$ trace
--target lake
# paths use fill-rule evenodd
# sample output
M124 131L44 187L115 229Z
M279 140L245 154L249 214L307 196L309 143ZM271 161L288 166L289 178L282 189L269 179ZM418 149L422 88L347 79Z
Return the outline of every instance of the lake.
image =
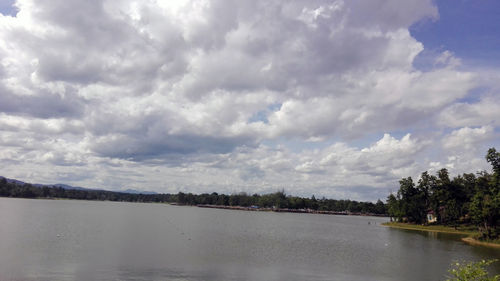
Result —
M470 246L460 241L460 236L393 229L381 226L388 218L238 211L157 204L68 200L40 200L0 198L0 280L135 280L215 280L301 280L445 280L450 263L457 260L474 260L500 258L500 250ZM500 273L498 262L491 270Z

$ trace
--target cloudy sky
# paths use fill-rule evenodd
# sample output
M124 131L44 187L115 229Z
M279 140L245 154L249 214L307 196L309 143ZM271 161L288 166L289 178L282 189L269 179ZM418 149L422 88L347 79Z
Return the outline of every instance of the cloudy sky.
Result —
M268 193L283 188L288 194L342 199L369 200L385 199L391 190L397 190L400 178L446 167L452 175L491 168L484 159L487 148L500 146L500 5L496 0L471 1L463 0L351 0L347 1L287 0L188 0L184 1L74 0L0 0L0 175L34 183L60 183L113 190L135 189L168 192Z

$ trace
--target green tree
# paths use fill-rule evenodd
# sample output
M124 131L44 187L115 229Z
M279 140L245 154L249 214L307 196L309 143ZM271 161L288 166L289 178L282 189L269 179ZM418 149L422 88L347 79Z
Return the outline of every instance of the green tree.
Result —
M401 197L400 206L400 210L403 214L407 218L409 222L424 223L426 219L426 213L427 213L425 200L425 196L420 190L416 188L414 183L411 177L400 179L400 188L397 194Z
M317 210L319 206L318 202L314 195L313 194L310 200L307 201L309 201L308 208L315 210Z
M470 214L470 204L476 192L476 176L472 173L465 173L461 176L459 175L452 180L452 184L454 189L453 196L457 203L459 210L459 218L461 223L469 222L469 218L468 214Z
M379 199L378 199L375 205L375 207L373 213L380 214L385 214L387 213L385 204Z
M470 207L471 214L473 221L479 225L479 229L482 234L482 238L489 239L494 239L500 237L497 228L499 224L500 214L500 153L496 152L496 148L490 148L485 158L492 165L493 173L492 175L482 171L476 181L476 193L473 198Z
M500 152L497 152L495 148L490 148L487 153L486 158L486 159L492 166L494 173L498 174L496 175L500 174Z
M455 229L457 228L459 220L461 213L461 207L458 202L454 199L451 199L447 201L445 212L446 212L446 214L447 222L455 227Z
M443 168L444 169L439 170L435 179L435 182L432 184L431 189L430 206L436 215L438 222L442 223L446 223L449 219L446 215L446 206L451 197L450 196L452 188L451 181L449 178L449 174L447 169Z
M426 171L422 173L420 178L418 182L418 186L417 187L421 195L422 199L424 202L425 208L430 208L431 202L431 194L434 189L435 189L436 183L437 180L435 176L431 175Z
M494 181L492 176L486 172L481 172L476 182L476 193L472 200L470 208L472 218L474 223L478 224L480 232L482 233L482 238L491 239L498 237L498 234L496 230L500 216L500 197L492 183Z
M391 193L388 197L387 202L388 215L389 214L391 220L391 222L393 218L400 222L402 221L403 215L403 214L400 207L400 200L399 200Z

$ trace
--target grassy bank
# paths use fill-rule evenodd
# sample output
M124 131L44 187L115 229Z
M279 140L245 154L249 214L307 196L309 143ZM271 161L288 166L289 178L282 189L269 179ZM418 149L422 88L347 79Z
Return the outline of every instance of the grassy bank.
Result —
M395 228L414 230L432 232L450 233L455 234L460 234L470 236L474 236L479 234L475 226L459 226L455 229L454 227L445 226L441 225L420 225L404 223L392 222L383 223L384 226Z
M462 238L461 240L471 245L477 245L495 248L500 249L500 240L485 241L481 241L476 239L473 237L464 237L466 238Z
M453 227L441 225L420 225L404 223L392 222L383 223L384 226L395 228L420 231L435 232L448 233L455 234L464 235L468 236L461 239L461 240L471 245L478 246L482 246L496 248L500 249L500 240L481 241L475 238L479 236L476 226L458 226L456 229Z

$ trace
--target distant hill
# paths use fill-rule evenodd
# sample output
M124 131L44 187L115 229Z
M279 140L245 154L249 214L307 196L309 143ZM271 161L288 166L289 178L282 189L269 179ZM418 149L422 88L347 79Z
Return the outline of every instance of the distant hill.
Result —
M6 178L2 176L0 176L0 180L1 179L5 178L8 183L13 183L18 185L22 185L26 183L18 180Z
M6 182L5 178L0 179L0 197L45 199L58 198L63 198L79 200L91 200L124 202L167 203L179 205L191 205L212 208L221 208L226 209L249 210L271 210L277 212L291 212L298 213L302 212L323 214L382 215L386 214L386 205L380 199L376 203L370 202L361 202L349 200L322 199L318 200L313 196L309 198L287 195L284 190L273 193L261 195L257 194L251 195L243 193L227 195L214 192L210 193L197 194L178 192L178 194L146 192L130 189L118 191L112 191L82 188L78 190L71 186L63 184L53 185L41 185L25 184L21 181L10 179Z
M81 187L77 187L64 184L56 184L52 185L49 186L51 186L60 187L64 189L77 190L97 190L95 189L85 188Z
M120 192L134 194L158 194L157 192L149 191L140 191L132 189L128 189L123 191L117 191Z
M108 190L98 189L86 188L77 186L73 186L65 184L38 184L28 183L14 179L7 178L0 175L0 179L5 178L7 182L12 183L19 185L30 184L36 187L40 188L45 186L50 187L59 187L68 190L87 190L85 191L93 190L102 191L106 191ZM133 194L158 194L158 193L151 191L142 191L131 189L128 189L124 190L111 190L114 192L119 192Z

